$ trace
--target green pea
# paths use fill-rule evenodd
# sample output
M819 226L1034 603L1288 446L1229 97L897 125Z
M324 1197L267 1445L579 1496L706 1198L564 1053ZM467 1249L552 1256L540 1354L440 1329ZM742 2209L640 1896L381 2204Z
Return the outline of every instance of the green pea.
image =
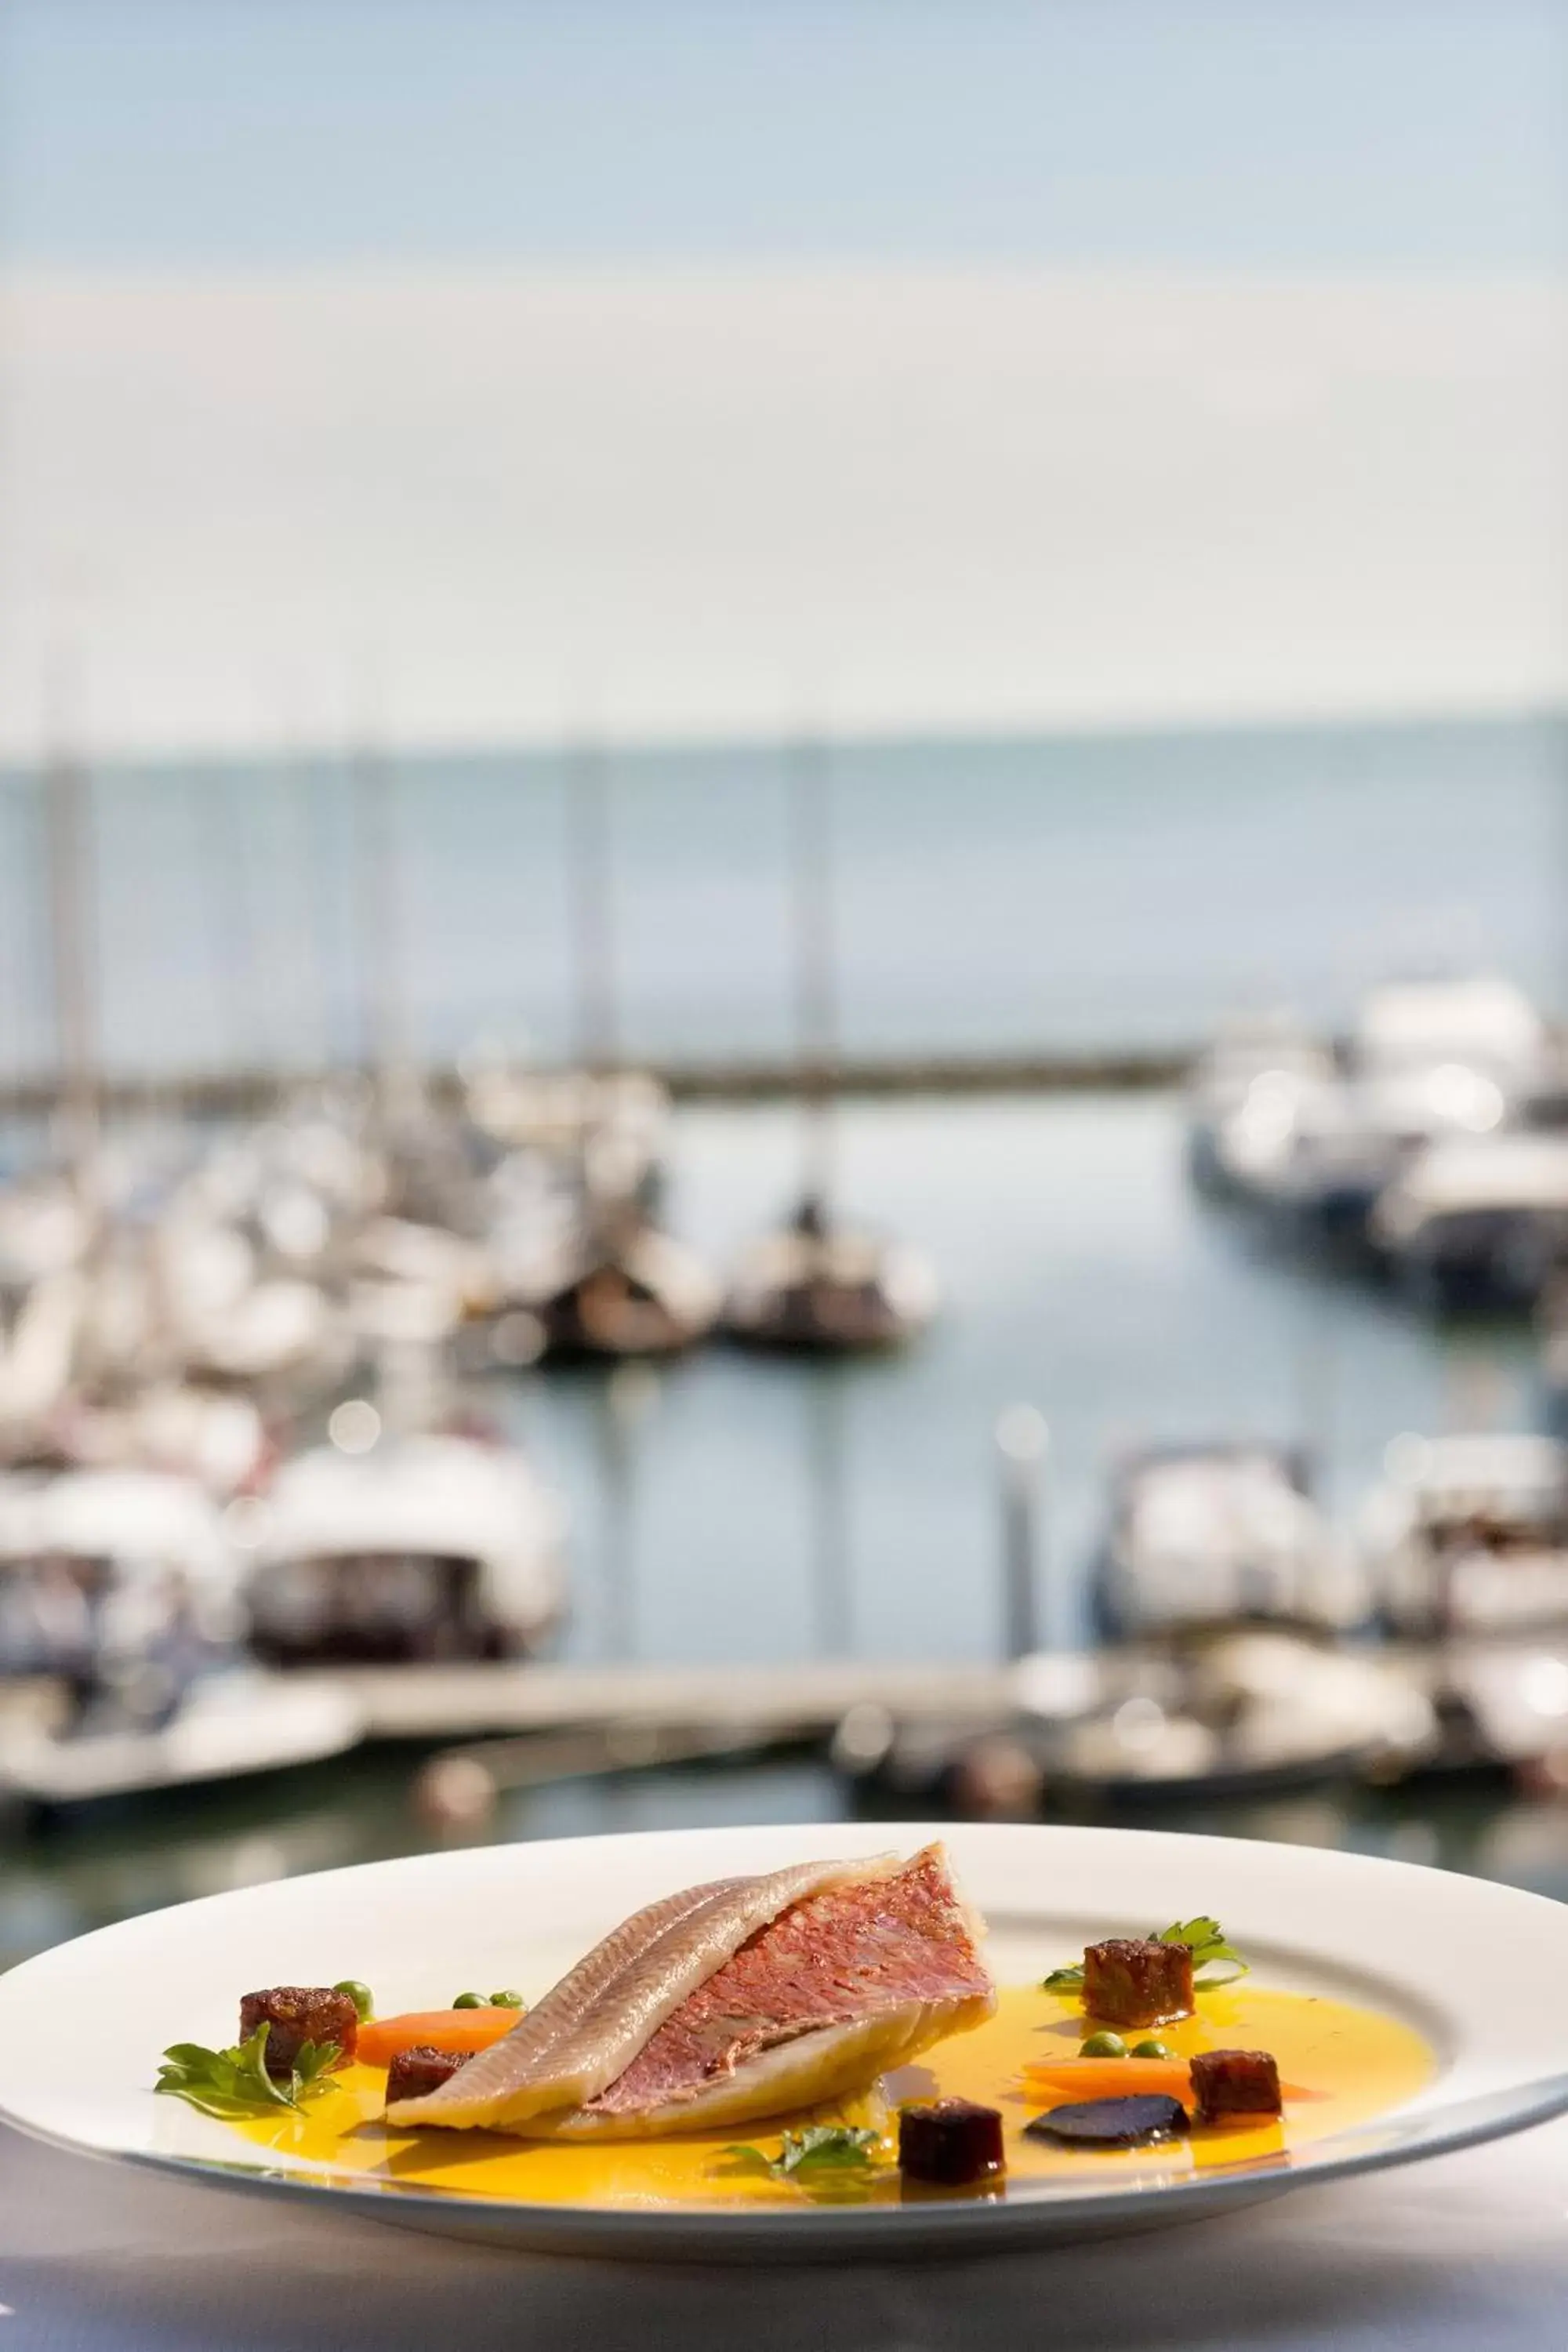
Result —
M1121 2058L1127 2055L1127 2045L1121 2036L1111 2031L1097 2031L1080 2044L1079 2055L1084 2057Z
M452 2004L454 2009L475 2009L489 2005L483 1997L473 1991L464 1991L456 1997Z
M489 2006L509 2009L521 2009L524 2005L521 1994L513 1989L493 1993L489 1997Z
M1133 2058L1172 2060L1175 2054L1169 2046L1158 2038L1148 2038L1134 2044L1130 2053Z
M338 1982L331 1988L335 1992L344 1995L353 2002L358 2021L363 2023L374 2012L374 1998L367 1985L358 1979L345 1979Z

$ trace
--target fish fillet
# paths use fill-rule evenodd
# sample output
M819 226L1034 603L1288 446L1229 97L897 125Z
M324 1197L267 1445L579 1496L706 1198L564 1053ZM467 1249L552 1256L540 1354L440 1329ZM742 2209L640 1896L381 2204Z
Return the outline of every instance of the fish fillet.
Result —
M388 2107L392 2122L499 2129L537 2137L637 2137L729 2125L837 2097L954 2031L980 2022L994 2007L994 1992L976 1947L982 1928L953 1889L943 1848L932 1845L904 1864L892 1856L839 1864L816 1864L689 1890L639 1913L597 1947L510 2033L434 2092Z

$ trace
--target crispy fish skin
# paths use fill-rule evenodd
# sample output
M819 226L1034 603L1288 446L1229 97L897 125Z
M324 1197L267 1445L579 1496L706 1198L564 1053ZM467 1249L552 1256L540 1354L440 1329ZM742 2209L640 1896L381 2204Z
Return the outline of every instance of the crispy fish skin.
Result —
M816 2030L763 2053L694 2095L628 2115L582 2108L539 2119L538 2137L632 2140L730 2127L808 2107L827 2105L865 2088L875 2077L915 2059L939 2040L980 2025L995 2011L994 1991L956 2004L909 2002L857 2021Z
M388 2105L389 2122L548 2134L538 2119L578 2109L608 2086L683 2000L755 1932L795 1903L842 1881L892 1874L900 1867L897 1855L866 1861L804 1864L763 1875L727 1879L688 1889L643 1909L602 1941L509 2033L433 2093Z
M533 2128L541 2137L637 2138L723 2126L837 2100L954 2032L976 2026L994 2011L995 1990L978 1948L985 1929L954 1886L945 1848L936 1843L889 1874L864 1874L806 1897L778 1916L700 1984L603 2094L576 2112L542 2117Z

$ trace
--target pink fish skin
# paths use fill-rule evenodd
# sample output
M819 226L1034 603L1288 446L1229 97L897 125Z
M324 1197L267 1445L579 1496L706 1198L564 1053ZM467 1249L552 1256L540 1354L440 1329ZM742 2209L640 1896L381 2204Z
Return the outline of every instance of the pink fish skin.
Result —
M994 1989L979 1950L984 1928L955 1888L944 1848L932 1844L904 1864L886 1856L847 1864L816 1864L687 1892L637 1915L587 1957L517 2030L432 2095L389 2108L390 2120L512 2130L528 2137L636 2138L725 2126L843 2097L950 2033L979 2023L994 2010Z

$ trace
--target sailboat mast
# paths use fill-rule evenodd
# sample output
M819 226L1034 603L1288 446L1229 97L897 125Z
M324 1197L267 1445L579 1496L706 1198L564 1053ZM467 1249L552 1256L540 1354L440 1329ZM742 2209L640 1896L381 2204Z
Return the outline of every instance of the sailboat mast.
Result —
M804 1106L803 1194L826 1207L834 1175L833 1099L837 1060L837 940L834 915L831 762L825 744L805 739L795 745L790 761L788 798L795 976L795 1021L797 1072Z
M289 929L297 971L295 1058L313 1078L328 1073L333 1063L332 986L325 946L331 932L330 908L322 902L326 863L319 835L320 763L299 731L290 724L280 738L279 757L286 795L285 809L291 836L284 851Z
M68 718L58 714L45 774L45 839L51 937L51 971L55 1042L58 1082L57 1144L80 1194L89 1200L96 1195L100 1122L100 1097L91 949L89 898L90 814L88 777L73 745Z
M354 835L362 1055L374 1088L377 1108L384 1121L395 1120L407 1107L413 1086L404 992L403 946L394 781L377 740L366 730L354 751L352 771Z
M566 778L567 852L571 883L576 989L576 1045L579 1063L590 1073L605 1073L616 1067L618 1048L613 936L610 780L605 755L597 744L583 743L570 760Z

